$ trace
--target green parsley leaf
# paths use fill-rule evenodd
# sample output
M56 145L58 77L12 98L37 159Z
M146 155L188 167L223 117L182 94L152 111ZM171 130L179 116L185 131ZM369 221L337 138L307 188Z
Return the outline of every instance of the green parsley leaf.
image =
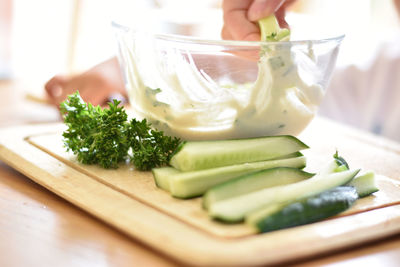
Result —
M86 164L98 164L104 168L117 168L120 162L130 161L138 170L147 170L167 164L173 152L181 141L177 138L165 136L163 132L152 129L150 124L145 120L139 121L135 119L128 121L128 117L123 107L119 106L120 101L114 100L110 103L108 103L109 107L103 109L99 106L94 106L83 101L77 91L59 106L64 118L64 121L68 128L63 134L64 144L68 151L72 151L76 155L79 162Z

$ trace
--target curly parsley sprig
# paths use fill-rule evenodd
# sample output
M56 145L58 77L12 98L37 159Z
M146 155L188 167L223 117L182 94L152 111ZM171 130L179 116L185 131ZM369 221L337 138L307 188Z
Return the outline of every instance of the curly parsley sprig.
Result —
M64 118L64 121L68 128L63 132L64 144L68 151L72 151L77 157L78 161L87 164L98 164L104 168L117 168L119 163L129 161L139 170L147 170L164 165L168 163L173 152L180 143L180 138L165 136L163 132L152 129L150 124L145 120L139 121L135 119L128 121L128 117L123 107L119 106L120 101L114 100L108 103L109 107L103 109L99 106L94 106L83 101L78 92L68 96L67 100L61 103L60 108Z

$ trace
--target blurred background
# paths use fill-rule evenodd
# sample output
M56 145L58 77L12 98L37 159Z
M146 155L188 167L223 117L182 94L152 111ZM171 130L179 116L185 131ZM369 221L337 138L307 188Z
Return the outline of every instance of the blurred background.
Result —
M213 39L219 39L222 26L222 0L37 0L0 0L0 105L3 109L0 118L0 125L7 125L29 121L37 122L60 119L56 108L16 100L27 97L31 100L44 100L43 85L56 74L72 75L84 71L116 54L116 44L111 25L112 20L131 26L178 34L191 35ZM367 66L370 58L373 58L380 44L400 35L400 23L392 0L298 0L291 7L287 17L294 39L314 39L346 35L339 54L337 65L339 70L354 65L362 69L363 64ZM389 68L397 66L395 62L385 68L378 64L380 74L372 68L373 74L378 79L376 83L369 81L370 73L361 74L356 69L347 72L346 80L340 78L330 84L336 89L327 91L338 95L324 98L337 101L330 103L322 103L321 114L356 127L399 140L398 130L400 126L398 101L400 92L392 82ZM343 96L343 92L350 94L361 94L356 103L352 97ZM367 83L360 86L353 86L357 75L361 77L359 81ZM391 110L384 107L388 101L392 103ZM347 81L346 87L341 84L340 80ZM367 88L369 84L375 85L375 89ZM329 109L335 113L323 111L325 107ZM385 85L379 84L383 78ZM358 90L351 91L352 86ZM370 94L373 90L379 93Z
M184 34L201 36L219 40L222 23L221 0L70 0L0 0L0 79L12 78L30 80L43 83L57 73L70 74L82 71L115 54L115 44L111 27L111 20L129 21L139 27L147 27L157 20L164 21L165 30ZM317 38L346 33L338 64L345 64L362 60L365 55L364 51L371 51L369 47L391 35L400 25L391 0L299 0L293 5L288 19L294 30L301 29L301 33L296 35L296 38Z

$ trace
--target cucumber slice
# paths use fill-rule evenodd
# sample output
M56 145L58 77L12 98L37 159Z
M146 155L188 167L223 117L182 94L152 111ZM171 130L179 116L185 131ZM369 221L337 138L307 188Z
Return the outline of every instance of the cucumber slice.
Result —
M379 191L379 189L376 184L375 176L375 172L370 171L368 172L367 172L362 175L356 177L347 185L353 186L355 187L360 198L366 197L367 196L375 192Z
M295 168L280 167L274 168L251 173L239 177L218 185L207 191L203 198L203 207L207 209L211 205L216 202L235 197L266 188L294 183L307 179L315 175Z
M207 189L201 189L202 193L191 192L193 193L188 192L186 196L181 196L184 198L193 197L197 194L201 195L207 190L218 183L224 182L244 174L265 169L280 167L289 167L303 169L306 165L306 159L301 152L296 152L291 154L280 157L273 160L263 161L250 163L246 163L216 168L190 172L182 172L172 167L167 167L153 168L152 171L156 186L166 191L170 192L170 181L174 176L183 177L178 179L186 179L186 181L182 182L181 186L186 186L183 184L190 184L192 179L198 180L205 179L210 181L203 186ZM175 197L179 197L179 193L177 192Z
M273 136L254 138L229 140L207 141L196 141L183 143L179 150L173 155L170 161L170 165L181 171L191 171L218 167L244 163L262 161L274 159L309 147L294 136L285 135L283 136Z
M316 175L309 179L299 182L293 184L268 188L257 191L247 194L213 203L208 209L210 217L223 221L232 223L241 221L244 219L245 215L262 207L268 205L295 201L299 199L318 194L324 191L350 182L359 171L359 169L328 174Z
M315 222L335 215L346 210L354 204L358 197L358 195L355 188L350 186L340 186L335 188L325 191L317 195L306 198L302 200L285 205L279 204L271 205L251 213L246 216L246 223L256 228L261 232L265 232L297 226Z
M202 189L202 195L207 189L217 184L250 172L277 167L290 167L302 169L306 166L306 159L301 152L296 152L291 154L280 157L273 160L264 161L240 164L190 172L182 172L172 167L165 167L153 168L152 171L156 186L169 192L170 192L170 182L174 177L178 177L177 180L184 179L181 186L187 186L185 184L190 187L190 180L204 180L206 183L206 190ZM192 192L193 196L199 193ZM175 196L179 197L179 193ZM184 191L190 191L189 189Z
M268 169L276 167L282 167L305 168L306 158L303 156L291 158L240 164L195 171L185 172L181 172L173 168L170 168L176 171L169 171L168 178L164 175L165 179L168 179L169 183L168 189L174 197L183 198L189 198L203 195L207 190L214 186L245 174L265 169ZM160 179L158 174L156 173L155 180ZM161 175L161 180L164 178Z
M154 176L156 186L169 192L170 190L170 179L176 175L182 173L178 170L174 168L170 167L161 167L159 168L153 168L152 170L153 178Z

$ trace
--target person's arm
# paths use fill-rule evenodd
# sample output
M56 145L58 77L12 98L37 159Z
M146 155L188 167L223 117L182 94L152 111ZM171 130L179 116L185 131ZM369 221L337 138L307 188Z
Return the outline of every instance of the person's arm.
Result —
M94 105L103 105L108 101L112 95L114 99L118 95L126 98L126 91L124 87L122 75L116 58L112 58L100 64L81 74L69 77L65 76L56 76L54 77L46 83L45 88L50 102L57 107L68 95L73 93L78 90L80 94L85 101L93 104Z
M260 41L260 31L256 22L261 19L270 15L275 14L281 27L289 27L285 20L285 11L288 6L296 0L224 0L223 5L224 25L221 34L223 39L233 40Z

